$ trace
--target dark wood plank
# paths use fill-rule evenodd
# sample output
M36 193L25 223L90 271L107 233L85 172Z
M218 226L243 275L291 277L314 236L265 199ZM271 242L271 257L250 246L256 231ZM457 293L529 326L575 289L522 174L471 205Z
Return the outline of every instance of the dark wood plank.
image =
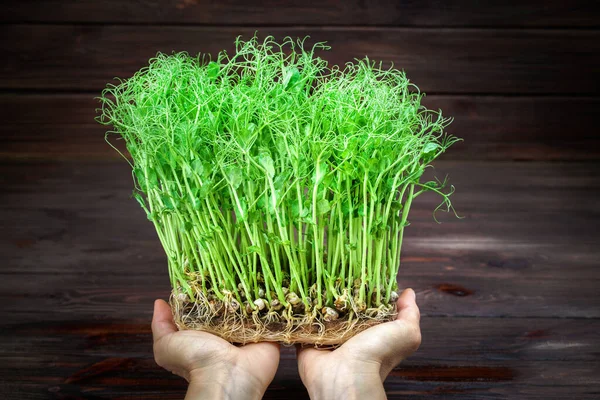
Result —
M576 386L554 386L522 385L512 382L495 382L487 383L471 382L465 383L445 382L414 382L403 380L395 383L390 380L385 383L388 400L413 399L438 399L483 400L492 399L523 398L540 400L555 399L598 399L598 386L583 384ZM85 399L98 400L102 399L121 400L182 400L185 394L185 385L179 381L177 385L170 383L159 388L148 385L146 381L141 381L137 387L134 383L128 386L110 386L106 384L78 385L70 385L24 384L20 382L10 382L5 384L7 395L6 400L45 400L58 399L81 400ZM264 400L307 400L308 396L300 381L296 379L282 382L274 381L271 388L265 393ZM547 375L554 370L553 378L560 374L559 366L553 368L540 368L538 373ZM565 368L569 368L568 375L581 374L581 369L575 368L574 373L571 365L565 363ZM593 379L593 371L589 372L590 368L583 367L585 374L579 376L583 378ZM489 373L486 369L474 368L474 370ZM151 382L158 384L163 383L153 378ZM503 368L498 370L500 374L505 373ZM426 368L423 373L430 373Z
M445 114L455 119L448 129L449 132L464 139L445 155L443 159L504 160L544 160L548 161L571 160L597 160L599 156L600 143L593 124L600 102L597 98L547 97L450 96L432 96L425 97L424 104L429 108L442 110Z
M309 1L279 1L271 0L249 3L239 0L231 0L216 2L197 0L181 0L176 2L160 0L142 2L130 0L124 1L83 2L72 0L17 1L13 0L5 3L0 21L5 22L79 22L172 23L228 25L350 25L433 26L484 26L513 27L517 26L570 27L598 27L598 15L591 1L581 0L566 2L555 0L543 2L536 1L510 2L495 0L482 3L472 0L465 0L440 3L433 1L407 2L396 2L388 0L380 0L365 2L355 0L340 2L333 0Z
M261 38L270 33L280 40L287 35L297 37L312 36L307 45L316 41L327 41L333 47L330 52L318 54L333 64L343 65L347 61L368 55L371 60L383 60L386 68L392 60L397 68L405 69L410 79L427 93L483 93L598 94L600 87L596 74L600 60L600 31L588 30L511 30L466 29L362 28L269 28L260 32ZM235 37L241 34L246 38L250 38L256 28L239 27L115 26L91 25L83 26L61 25L2 25L1 30L0 49L5 56L0 83L2 89L81 89L99 90L115 76L126 78L148 63L148 59L160 51L167 52L184 50L194 54L199 52L215 54L223 49L233 53Z
M600 343L599 320L434 318L424 317L422 323L424 341L419 351L393 371L386 383L390 398L419 398L427 395L445 398L462 394L464 398L497 398L524 393L561 397L549 390L552 386L570 387L573 393L590 394L598 389L598 353L593 351ZM97 398L117 398L122 395L137 398L153 398L161 393L167 396L181 394L185 387L184 381L160 369L152 361L149 319L141 320L99 322L90 320L67 320L56 323L25 323L4 327L1 334L0 359L5 367L0 367L3 377L20 383L17 393L30 398L44 394L82 396L94 387ZM283 393L294 398L304 398L304 391L298 379L294 349L283 347L279 371L265 398L284 398Z
M501 361L578 361L583 362L600 361L600 356L596 351L600 346L600 319L544 318L464 318L458 317L442 318L423 316L421 326L424 339L419 351L410 358L411 362L426 363L468 363L474 360L481 363L495 363ZM55 322L22 322L10 325L4 324L0 337L4 346L0 346L0 358L7 359L25 356L18 366L29 369L36 368L35 361L36 353L49 358L62 355L113 358L147 358L151 356L150 316L141 319L140 314L132 314L129 319L100 321L91 319L74 319L77 315ZM293 359L295 355L284 349L283 359Z
M596 114L600 106L600 98L465 96L432 95L425 98L424 105L435 110L440 109L455 120L447 131L465 139L443 155L443 160L537 160L554 161L595 160L600 158L600 140L596 132ZM103 141L106 128L94 122L98 103L93 93L85 94L0 94L0 117L3 122L0 132L0 157L8 159L77 160L97 160L119 159L119 155ZM125 147L117 140L112 140L123 152Z
M592 164L500 163L448 163L437 163L441 174L449 172L458 189L454 202L466 219L457 220L450 216L439 215L444 222L440 227L432 221L431 211L437 203L437 198L424 196L415 202L403 252L404 261L399 278L401 287L411 286L417 289L424 315L486 317L557 317L600 318L597 290L598 233L592 221L598 218L599 187ZM127 163L4 164L1 169L3 192L0 214L4 228L0 234L0 247L6 255L0 293L15 306L5 311L4 319L12 321L36 318L40 307L55 310L43 320L59 321L72 313L88 318L125 318L133 312L146 315L154 298L167 296L169 291L165 260L154 230L134 201L128 198L132 185ZM37 275L44 279L27 279Z
M516 361L504 360L493 362L472 361L464 363L418 361L414 356L392 371L385 384L389 399L420 398L461 398L465 399L498 398L514 398L522 393L538 394L527 398L564 398L564 393L559 389L570 388L570 396L589 395L599 392L598 363L579 361ZM169 398L177 394L182 399L186 385L184 380L158 368L149 354L145 357L131 357L91 356L80 354L64 354L59 359L46 356L5 358L19 369L6 370L9 374L4 376L20 386L6 385L21 397L14 398L71 398L116 399ZM285 348L282 352L282 357L277 374L264 399L307 399L305 390L298 378L293 349Z

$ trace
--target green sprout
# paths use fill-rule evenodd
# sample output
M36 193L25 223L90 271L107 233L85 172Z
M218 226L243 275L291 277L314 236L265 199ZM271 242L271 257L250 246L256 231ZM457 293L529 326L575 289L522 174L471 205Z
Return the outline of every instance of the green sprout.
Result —
M134 195L156 229L167 256L174 301L181 307L180 326L210 329L231 340L244 341L273 337L287 342L300 340L289 334L301 325L320 324L320 337L334 321L384 320L394 313L402 239L413 199L428 190L443 197L439 208L452 209L449 197L455 189L445 181L420 182L426 167L458 139L443 132L450 120L420 104L424 95L407 79L404 72L391 68L385 70L367 58L336 67L315 56L315 50L331 49L321 42L306 50L303 41L286 37L280 45L270 35L260 44L256 36L247 41L235 40L236 53L231 57L223 50L213 62L208 55L191 56L186 53L159 54L132 77L102 91L99 122L112 127L126 142L135 185ZM240 339L233 331L233 319L241 321L237 328L254 329L261 333ZM272 331L286 331L285 339ZM271 325L270 336L264 332Z

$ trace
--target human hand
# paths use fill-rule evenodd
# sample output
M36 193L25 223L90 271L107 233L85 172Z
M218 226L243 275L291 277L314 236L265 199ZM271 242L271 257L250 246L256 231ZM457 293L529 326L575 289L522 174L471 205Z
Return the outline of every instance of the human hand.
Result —
M419 325L420 313L415 300L415 291L406 288L397 301L398 314L396 320L374 326L353 337L335 350L325 350L297 347L297 355L300 376L312 400L341 398L348 399L386 399L383 382L392 369L404 359L417 350L421 342L421 334Z
M179 331L175 325L169 304L162 300L156 300L154 304L154 313L152 324L154 357L158 365L186 379L190 383L185 399L260 399L273 379L279 363L279 344L267 342L248 344L241 347L237 347L214 335L205 332L188 330Z

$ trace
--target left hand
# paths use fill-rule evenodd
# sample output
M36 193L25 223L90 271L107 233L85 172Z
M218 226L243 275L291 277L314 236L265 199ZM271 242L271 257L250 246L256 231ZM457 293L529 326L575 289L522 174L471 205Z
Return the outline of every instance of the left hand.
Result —
M186 399L260 399L273 379L279 363L279 345L271 342L255 343L237 347L222 339L207 332L187 330L178 331L169 306L164 300L156 300L154 304L154 313L152 324L154 357L158 365L184 378L190 383Z

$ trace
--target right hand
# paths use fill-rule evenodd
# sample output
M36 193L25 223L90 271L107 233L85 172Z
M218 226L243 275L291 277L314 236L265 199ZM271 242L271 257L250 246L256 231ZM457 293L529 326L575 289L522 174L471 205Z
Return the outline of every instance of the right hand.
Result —
M394 367L418 349L421 342L420 315L415 293L412 289L405 289L397 301L398 316L395 320L374 326L353 337L335 350L325 350L297 347L297 354L300 377L307 388L312 400L327 399L369 399L373 400L386 398L383 382Z

